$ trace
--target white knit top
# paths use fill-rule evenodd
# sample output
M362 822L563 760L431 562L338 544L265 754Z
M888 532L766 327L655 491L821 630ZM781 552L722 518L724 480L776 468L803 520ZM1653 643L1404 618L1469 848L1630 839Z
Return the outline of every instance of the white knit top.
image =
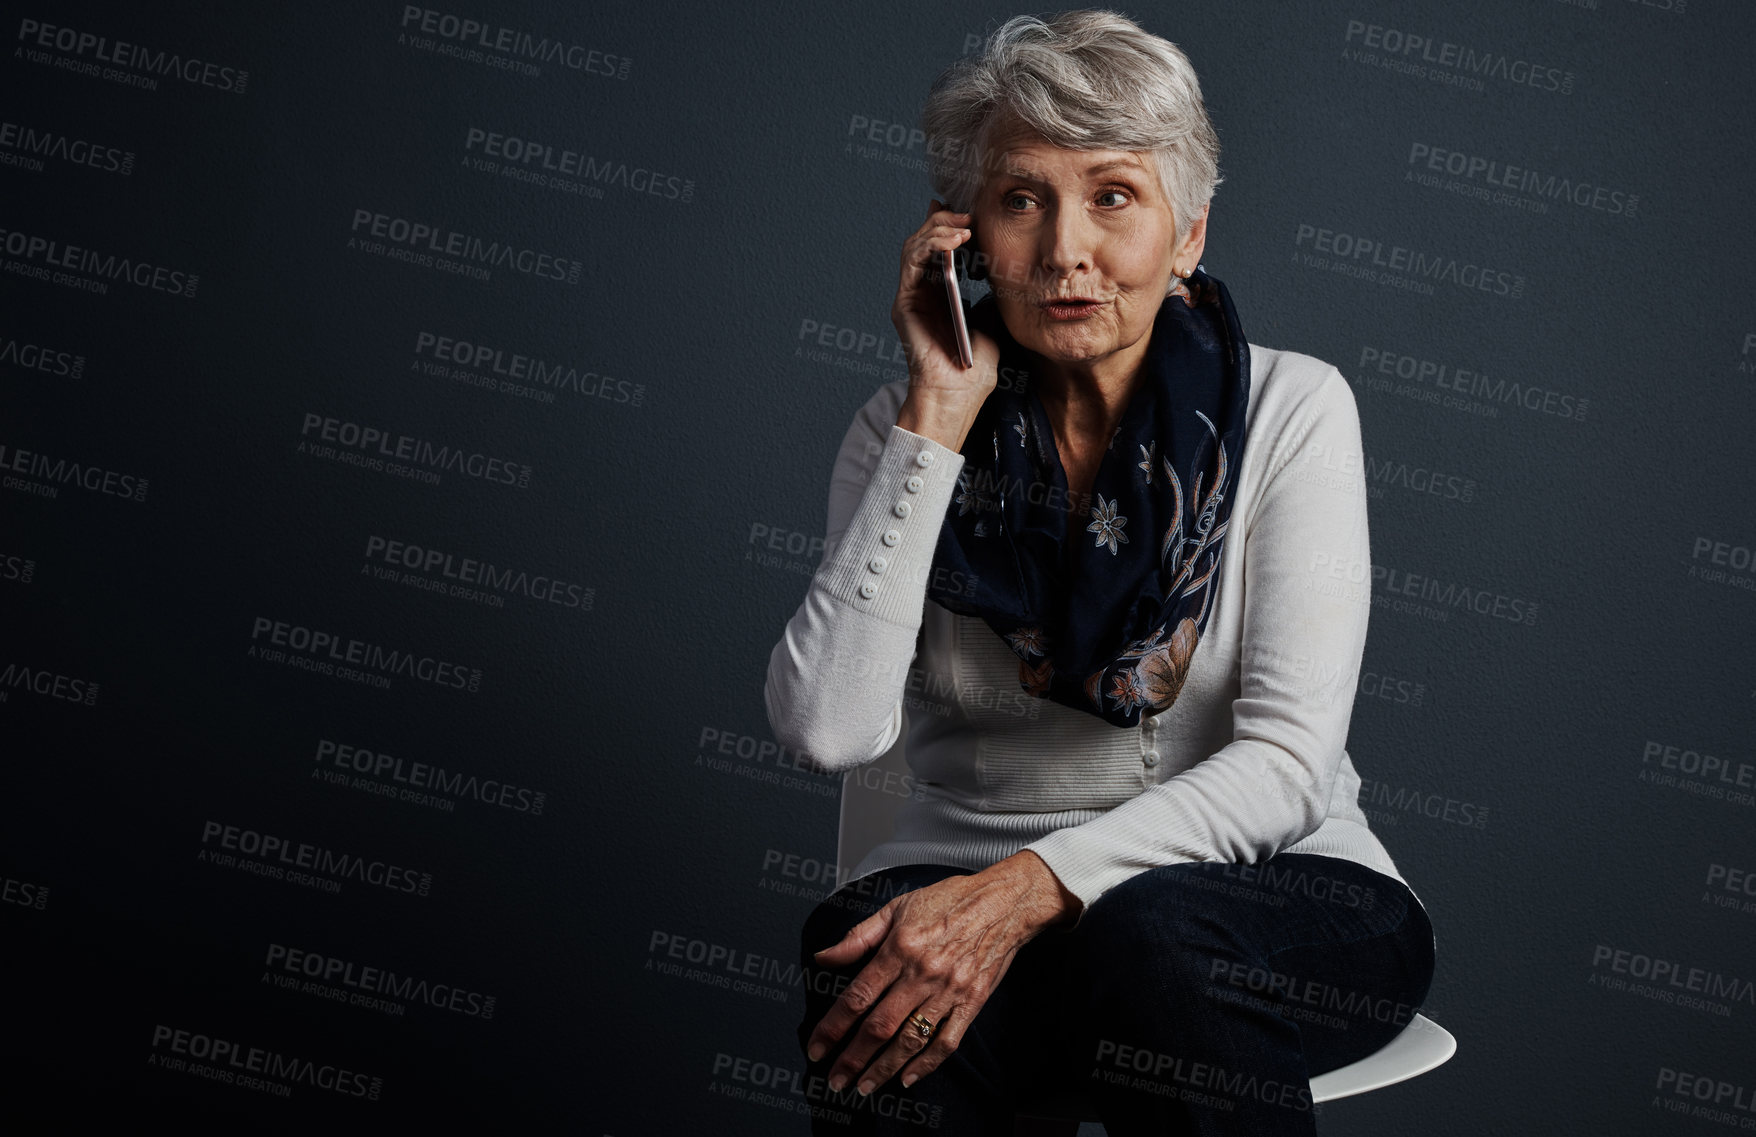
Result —
M1166 711L1127 729L1022 690L1016 657L982 619L954 615L925 596L938 535L965 459L961 454L895 425L907 388L904 379L883 385L858 413L843 440L831 477L824 558L770 658L765 685L766 710L775 738L823 773L845 771L880 758L902 737L918 790L902 805L895 832L853 868L848 880L910 862L942 863L978 870L1028 847L1088 906L1117 883L1154 866L1186 861L1258 863L1282 851L1342 857L1403 880L1357 802L1361 781L1345 747L1371 607L1366 485L1358 416L1351 388L1336 368L1308 355L1250 344L1252 387L1218 590L1180 695Z

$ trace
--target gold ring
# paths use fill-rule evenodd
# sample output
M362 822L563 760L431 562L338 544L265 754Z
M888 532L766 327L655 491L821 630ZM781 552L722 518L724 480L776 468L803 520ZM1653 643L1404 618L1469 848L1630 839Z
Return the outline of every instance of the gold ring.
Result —
M935 1026L934 1022L917 1011L906 1020L907 1024L913 1026L919 1035L924 1038L930 1038L934 1032Z

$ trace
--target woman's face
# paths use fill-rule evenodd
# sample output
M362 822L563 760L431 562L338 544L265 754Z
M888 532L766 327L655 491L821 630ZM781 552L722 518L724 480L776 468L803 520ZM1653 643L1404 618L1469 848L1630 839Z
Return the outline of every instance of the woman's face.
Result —
M1154 165L1145 153L1107 150L1067 150L1048 143L1032 132L1005 135L993 147L999 158L971 206L973 243L987 259L990 286L1009 333L1023 346L1048 359L1068 363L1099 360L1114 353L1139 354L1169 287L1174 265L1188 272L1199 260L1205 237L1205 208L1182 243L1173 246L1175 223L1172 205L1159 188ZM1098 303L1081 311L1044 307L1054 298L1084 298Z

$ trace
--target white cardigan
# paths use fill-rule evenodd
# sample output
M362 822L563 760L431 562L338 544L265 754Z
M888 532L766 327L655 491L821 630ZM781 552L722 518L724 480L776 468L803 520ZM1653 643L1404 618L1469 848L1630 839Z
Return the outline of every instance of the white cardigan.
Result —
M910 862L942 863L978 870L1029 847L1087 907L1109 889L1145 869L1188 860L1256 864L1282 851L1345 858L1403 881L1358 804L1360 779L1345 747L1371 605L1366 486L1358 416L1351 388L1336 368L1309 355L1250 344L1252 373L1243 461L1237 472L1217 594L1178 699L1164 712L1128 729L1022 691L1017 658L983 620L951 614L925 595L938 535L965 459L960 453L895 425L907 381L886 383L858 412L841 445L831 478L824 559L771 655L765 683L766 710L775 738L821 772L841 772L877 760L902 736L918 791L904 803L893 835L854 867L847 880Z

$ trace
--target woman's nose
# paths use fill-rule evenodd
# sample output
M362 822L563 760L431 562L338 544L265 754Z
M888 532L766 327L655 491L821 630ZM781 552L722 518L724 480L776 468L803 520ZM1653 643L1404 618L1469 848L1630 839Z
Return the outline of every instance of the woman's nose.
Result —
M1056 278L1064 278L1079 270L1089 270L1093 267L1096 239L1095 228L1075 210L1059 210L1044 229L1041 266L1050 276L1051 287Z

